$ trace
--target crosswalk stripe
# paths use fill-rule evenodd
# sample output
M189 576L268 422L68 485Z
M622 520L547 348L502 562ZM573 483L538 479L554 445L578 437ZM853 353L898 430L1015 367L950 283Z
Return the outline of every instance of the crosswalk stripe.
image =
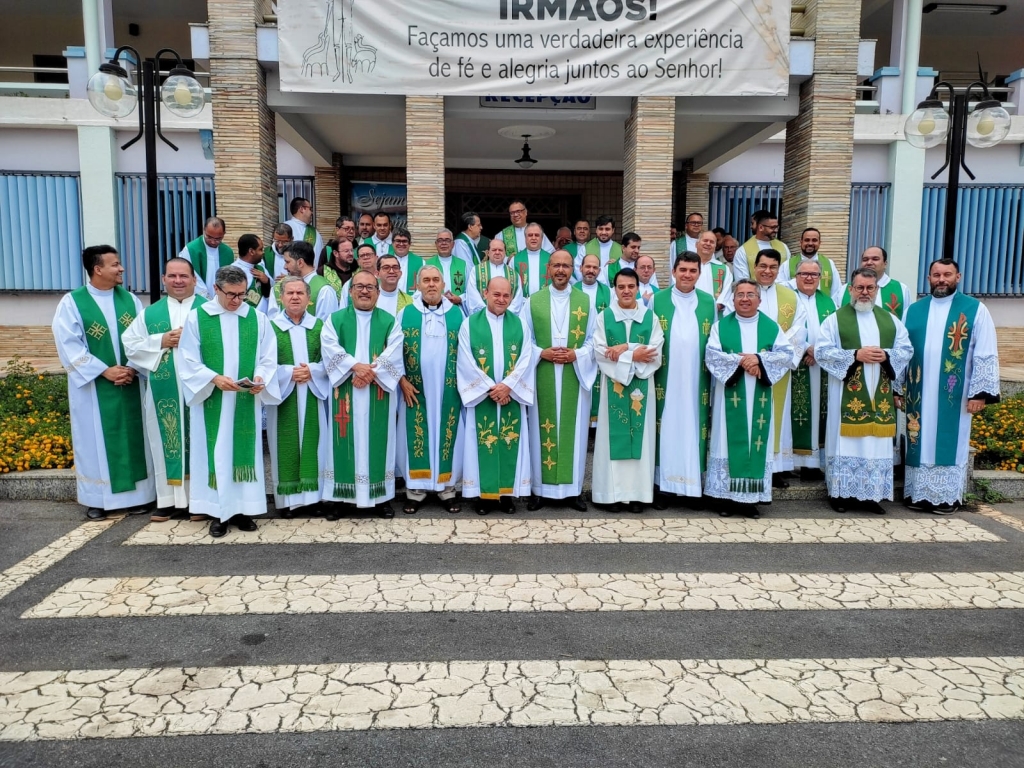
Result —
M109 517L103 520L86 522L24 559L0 573L0 600L37 575L41 573L80 548L123 518L123 514Z
M245 533L232 528L226 536L216 539L208 535L206 524L181 521L148 524L124 542L129 545L283 544L370 543L401 544L533 544L778 543L864 543L1001 542L1002 538L961 518L771 518L765 519L689 517L685 518L592 518L528 518L472 519L425 518L385 520L375 519L353 519L330 522L320 518L287 520L275 518L260 521L256 532Z
M26 618L136 617L202 615L403 612L550 612L723 610L732 611L890 609L1024 609L1024 573L910 573L812 573L444 574L195 576L74 579L22 615Z
M882 722L1024 719L1024 658L1020 657L676 660L592 660L428 662L13 672L0 673L0 741L150 736L494 726L666 725Z

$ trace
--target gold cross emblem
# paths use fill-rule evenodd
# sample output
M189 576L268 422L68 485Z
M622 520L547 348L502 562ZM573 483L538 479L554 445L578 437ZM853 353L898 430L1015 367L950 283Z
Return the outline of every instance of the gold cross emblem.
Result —
M668 331L668 319L665 317L659 317L659 322L663 333Z
M737 391L734 391L733 395L729 399L732 404L734 408L738 408L740 403L740 399Z
M134 319L129 313L125 312L119 319L119 321L123 328L126 328L130 326Z
M757 420L758 428L763 429L766 423L766 421L763 414L761 414Z
M544 424L540 424L541 428L545 429L546 433L549 433L551 429L555 428L556 425L550 422L550 419L546 419Z
M107 332L107 328L97 322L93 322L90 327L86 332L86 334L98 340L102 338Z
M543 463L549 471L558 463L549 456Z
M576 342L578 343L581 337L585 336L585 331L578 327L576 327L570 332L574 337Z
M762 439L759 435L755 443L755 447L759 452L764 444Z
M705 336L709 334L711 326L711 323L706 318L702 326L702 331Z
M546 450L550 452L557 444L554 443L548 435L545 442L541 444Z
M763 392L762 393L759 399L760 404L763 408L766 404L768 399L767 393Z
M703 405L708 405L709 403L709 394L707 390L703 391L701 396L702 404Z
M583 318L586 317L586 313L582 307L578 307L575 311L571 313L575 316L578 322L582 322Z

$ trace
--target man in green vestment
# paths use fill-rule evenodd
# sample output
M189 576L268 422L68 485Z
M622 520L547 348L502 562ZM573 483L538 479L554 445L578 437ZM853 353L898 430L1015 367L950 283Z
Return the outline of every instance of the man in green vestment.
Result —
M377 256L387 255L393 253L392 242L392 223L390 215L386 212L380 211L374 215L374 232L368 240L364 240L363 242L374 246Z
M615 230L615 219L609 215L602 215L595 220L595 229L596 237L590 240L581 248L576 248L574 266L577 277L581 277L580 269L583 257L587 254L598 255L602 270L608 263L617 262L622 256L622 246L614 240Z
M463 231L456 236L454 245L453 254L464 261L469 265L474 266L485 260L488 248L488 241L481 237L482 223L479 216L473 212L465 212L462 217Z
M875 299L876 305L881 307L902 322L906 320L908 310L913 299L907 285L887 275L888 255L885 249L879 246L870 246L861 255L860 268L870 269L880 276L878 280L878 288ZM851 303L851 293L850 286L846 285L840 305L845 306Z
M399 227L392 234L392 243L393 255L398 259L402 274L401 288L408 294L414 293L416 289L416 279L418 272L424 261L421 257L411 251L411 234L407 229Z
M465 314L464 295L468 286L468 278L470 271L470 265L459 257L453 255L454 237L450 230L445 228L438 231L435 241L436 255L428 259L423 263L437 266L442 272L446 288L445 297L451 304L458 306Z
M196 271L198 293L208 299L213 297L215 275L218 269L232 264L235 259L235 255L231 248L223 242L225 237L225 224L218 216L208 217L204 225L203 235L187 243L178 256L191 262Z
M762 210L755 213L752 218L752 226L754 233L741 247L736 253L733 263L733 275L735 280L746 278L755 278L757 256L761 251L770 249L777 251L780 255L780 261L787 261L792 257L788 246L777 238L780 223L776 215L768 211Z
M284 262L284 251L293 241L291 227L284 223L279 223L273 230L271 244L264 249L263 262L264 270L276 283L288 275Z
M528 222L528 211L522 200L515 198L509 205L509 213L511 224L495 236L504 240L507 253L511 256L527 247L525 236ZM549 253L553 250L553 245L544 234L540 247Z
M291 201L289 208L291 216L286 222L291 228L295 240L304 241L312 245L315 253L319 254L325 247L321 236L313 225L313 211L311 203L307 198L297 197Z
M266 315L269 311L269 300L271 293L273 281L265 271L263 264L264 250L262 239L253 234L244 234L238 240L238 258L231 264L244 272L248 280L245 302Z
M87 248L82 253L82 263L89 280L87 284L65 295L59 303L53 322L53 331L58 355L68 374L68 391L78 502L87 508L86 516L92 520L103 519L108 512L116 510L142 511L153 502L155 495L149 451L144 437L142 389L136 370L127 358L122 341L123 333L142 312L140 301L122 287L124 268L113 246L100 245Z
M595 317L609 307L612 301L612 294L611 289L607 284L600 281L599 277L601 272L600 267L599 256L592 254L586 254L580 265L581 280L573 286L574 290L580 290L590 297L592 308L595 313ZM592 390L590 422L591 428L596 428L600 395L600 378L598 375Z

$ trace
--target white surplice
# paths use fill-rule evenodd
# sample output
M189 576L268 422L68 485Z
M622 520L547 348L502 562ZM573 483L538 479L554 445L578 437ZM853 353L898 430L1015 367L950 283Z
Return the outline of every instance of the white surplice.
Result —
M944 348L950 343L947 334L953 321L949 317L950 306L956 294L947 297L930 299L922 371L922 398L920 414L921 467L906 466L904 495L914 501L928 501L934 504L953 504L961 501L966 485L972 415L966 411L967 399L986 396L993 397L1000 395L1000 383L996 331L991 315L983 303L978 306L967 345L963 375L965 384L961 403L955 466L935 465L937 441L951 437L937 434L938 406L941 377L940 363Z
M819 415L827 405L821 402L821 383L822 369L820 365L816 364L808 367L810 384L811 410L811 446L818 446L821 438ZM817 308L816 295L808 296L796 290L798 303L803 309L806 332L806 350L816 345L821 326ZM808 468L821 469L824 459L823 449L813 448L810 454L793 454L793 463L795 468ZM792 402L792 377L791 379L789 407L791 412Z
M236 259L230 266L232 266L242 270L246 277L247 283L247 287L252 284L257 291L262 289L262 283L254 279L253 274L255 265L251 264L240 259ZM259 304L255 307L258 311L266 315L270 313L271 304L269 299L273 297L272 284L270 296L261 297ZM212 285L210 289L212 299L214 292ZM262 261L258 264L262 267Z
M525 326L523 346L512 370L506 378L496 381L479 367L476 354L470 343L469 318L460 327L457 376L458 385L465 409L465 440L463 444L463 498L480 497L480 492L476 406L489 397L489 390L497 383L505 384L511 391L511 397L521 405L520 439L516 475L511 495L515 497L530 495L532 486L529 429L529 408L534 402L534 374L535 362L528 332ZM485 315L490 327L493 346L491 369L496 372L505 370L505 348L503 332L504 316L496 316L484 308ZM500 424L502 407L498 405L496 423Z
M52 326L58 356L67 373L70 415L78 504L110 511L150 504L155 497L152 463L149 450L146 445L147 478L136 483L134 491L111 493L109 469L95 381L109 367L90 353L81 316L71 295L67 293L59 302ZM87 290L100 308L112 339L118 328L113 289L102 291L87 284ZM120 357L120 345L115 342L112 347L118 364L138 368ZM133 295L137 316L143 312L141 303ZM144 400L144 393L140 390L140 405Z
M841 303L845 288L840 271L831 260L824 263L816 252L811 258L800 253L800 263L812 262L818 265L822 275L830 268L832 279L829 295L838 308ZM797 290L798 287L795 274L791 274L789 268L790 260L784 260L781 265L777 281Z
M529 428L532 463L532 494L546 498L559 499L579 496L583 488L590 425L591 391L597 375L597 368L594 352L594 330L597 312L590 306L585 340L582 346L575 350L576 359L572 366L579 381L579 394L575 415L576 425L573 480L571 484L543 484L542 479L542 460L545 456L540 444L553 430L541 432L538 409L534 406L530 408ZM551 317L551 347L565 347L569 344L571 286L560 292L552 286L536 295L538 300L549 297ZM552 440L558 439L563 416L561 409L565 364L554 364L557 419ZM531 309L528 304L522 315L528 335L533 344L533 355L538 366L543 362L540 358L543 348L537 345Z
M190 513L208 515L223 522L238 514L254 516L266 513L266 486L263 467L261 406L277 404L280 400L276 371L276 339L266 316L242 302L237 312L229 312L215 300L207 302L190 313L185 323L179 345L180 357L179 376L186 402L190 407ZM259 328L253 379L260 376L266 388L257 395L223 391L220 418L214 454L217 489L209 486L208 449L203 406L216 389L213 380L218 374L203 363L197 316L201 312L219 318L223 345L224 375L237 381L239 377L239 320L254 311ZM255 397L253 440L257 479L252 482L235 482L233 478L234 418L237 398Z
M893 452L892 437L845 437L840 434L842 393L847 375L855 360L856 350L842 349L840 342L837 315L833 314L821 324L815 354L821 368L829 374L828 391L828 411L826 433L826 479L829 496L835 498L852 498L874 502L893 499ZM906 329L899 319L893 318L896 328L894 348L883 350L888 353L895 386L901 382L913 352ZM861 347L880 346L880 333L873 313L857 313ZM872 397L878 384L883 364L865 362L863 380L865 397Z
M220 255L219 246L212 248L207 245L204 238L203 244L206 249L206 274L202 274L193 266L196 278L196 293L211 300L214 296L215 275L220 266ZM192 258L187 245L178 253L178 256L192 263Z
M651 337L644 346L654 347L657 353L652 361L643 363L633 361L633 352L640 344L629 343L628 350L620 355L616 363L606 357L608 346L605 325L605 313L600 313L595 328L595 356L601 375L600 399L593 461L592 500L600 505L636 501L644 503L652 503L655 462L657 411L653 375L661 365L664 336L657 318L653 318ZM648 400L645 414L643 451L640 459L611 459L607 394L615 381L627 388L635 378L648 380ZM609 308L617 321L625 323L627 340L634 322L642 322L650 310L638 303L634 309L622 309L614 298Z
M705 363L715 380L712 417L712 430L703 491L709 496L749 504L771 501L771 474L778 470L773 464L773 453L767 452L762 492L741 493L732 491L730 487L728 440L728 424L726 418L726 399L729 394L725 385L739 374L745 389L748 428L752 423L757 379L740 369L741 354L724 352L720 340L720 323L712 326L706 350ZM791 369L793 350L788 337L780 328L770 350L758 353L758 314L751 318L737 317L741 334L741 347L744 354L759 354L762 373L773 386ZM770 408L770 416L774 422L774 408Z
M441 492L455 487L462 481L462 456L465 433L464 414L460 408L458 431L453 449L450 480L444 483L438 481L440 463L441 438L447 425L441 422L441 412L448 358L447 316L451 311L458 314L461 328L462 313L446 299L442 298L441 305L427 308L419 294L405 311L416 311L423 314L420 337L419 360L423 384L418 399L426 403L428 444L431 478L409 478L409 451L406 422L408 410L400 391L398 404L397 465L399 473L405 479L406 487L412 490Z
M292 231L294 241L305 241L305 233L307 225L296 218L290 218L285 223L289 225ZM314 249L314 253L318 255L324 250L324 242L318 231L315 235L315 241L311 244Z
M335 495L334 490L335 483L333 438L328 441L326 453L323 458L326 478L323 495L323 500L352 503L361 508L368 508L394 498L394 473L396 450L396 435L395 430L398 402L402 397L397 384L404 374L403 337L400 323L396 320L388 336L385 347L376 359L370 360L370 338L372 311L356 310L357 338L354 350L341 347L333 322L325 323L322 335L322 356L331 387L336 388L349 378L356 363L376 363L375 381L366 387L360 388L353 385L350 429L354 430L356 499L352 500ZM377 397L378 386L390 395L384 483L386 492L381 496L371 497L370 464L370 436L369 409L371 397ZM328 401L328 407L333 408L333 401Z
M526 226L522 227L515 227L516 245L516 250L513 254L508 254L509 258L513 257L518 252L526 248L526 243L525 236ZM541 249L545 250L551 253L555 250L553 245L545 233L542 237ZM500 239L504 242L503 230L490 239Z
M289 333L294 361L291 365L277 364L276 376L280 399L282 403L295 391L297 396L299 445L302 446L307 408L316 408L320 429L317 453L319 490L283 495L278 493L279 476L278 465L278 435L277 430L280 404L273 405L265 409L268 446L270 452L274 502L277 509L294 509L318 503L321 499L325 480L325 473L322 458L327 455L327 444L331 436L325 403L330 396L330 386L323 362L309 362L307 339L307 331L314 327L317 319L306 311L300 324L295 323L282 311L271 321L279 330ZM298 384L292 380L294 368L302 364L307 364L312 378L309 382Z
M478 285L478 268L470 268L467 280L467 288L463 297L463 302L469 314L473 314L487 306L482 294L487 287ZM518 276L514 275L512 282L512 300L507 311L520 315L525 304ZM495 277L505 277L505 266L488 263L487 270L489 280Z
M187 464L182 468L185 475L181 485L168 485L167 480L167 470L157 412L151 389L147 387L144 399L146 434L153 462L157 504L158 508L172 507L180 509L188 508L189 468ZM122 338L126 354L132 365L149 376L158 368L166 353L173 355L176 375L180 378L181 355L180 348L166 349L161 347L164 331L150 335L143 312L137 316ZM181 329L194 305L195 295L179 301L169 296L166 299L171 330ZM186 406L181 386L177 381L179 414L178 433L184 445Z
M702 493L700 442L700 431L703 426L698 417L700 405L700 375L704 367L701 358L699 322L697 318L698 290L683 293L674 286L670 288L674 310L667 353L668 379L659 433L660 447L660 464L655 467L654 481L661 491L683 496L700 497Z
M474 265L479 261L480 257L476 248L479 244L480 237L474 242L466 232L462 232L474 243L472 247L459 237L456 237L453 249L453 255L464 260L469 265Z

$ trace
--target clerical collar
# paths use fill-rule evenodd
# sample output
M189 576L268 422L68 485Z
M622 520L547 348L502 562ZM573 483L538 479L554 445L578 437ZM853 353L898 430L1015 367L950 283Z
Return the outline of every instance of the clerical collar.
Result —
M673 284L672 289L672 295L677 296L688 299L694 298L696 295L696 290L695 286L688 292L684 292L680 290Z
M440 301L438 304L434 305L427 304L426 302L422 302L423 307L429 311L433 312L434 311L440 311L443 307L443 305Z
M570 294L571 290L571 285L567 285L565 289L560 290L551 285L550 288L550 292L554 295L562 296L566 296Z
M742 316L737 313L736 315L739 322L744 323L757 323L760 312L758 310L752 317L746 318Z
M103 296L112 295L114 291L114 288L106 289L101 289L97 288L92 284L88 282L88 288L89 292L98 295Z
M496 315L488 309L484 309L489 319L492 319L496 321L500 321L504 318L504 313L501 315Z
M947 296L943 297L936 297L932 296L932 301L943 304L951 302L955 298L957 291L954 291Z
M397 287L394 291L389 292L381 287L380 290L380 296L393 297L398 295L398 291Z

